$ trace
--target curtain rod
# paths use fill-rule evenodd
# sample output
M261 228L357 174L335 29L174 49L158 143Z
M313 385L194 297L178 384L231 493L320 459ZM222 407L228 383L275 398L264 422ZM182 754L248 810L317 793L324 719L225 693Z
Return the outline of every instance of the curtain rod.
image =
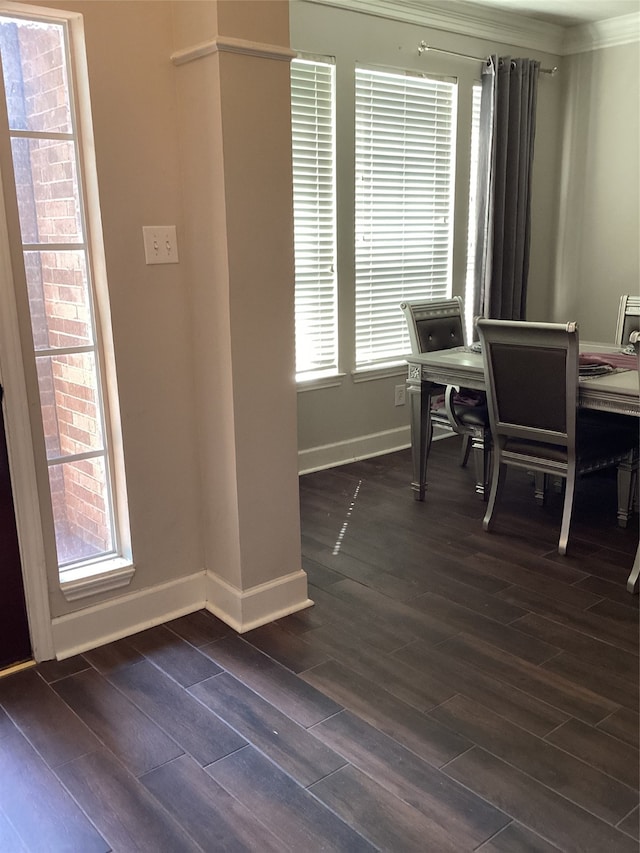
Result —
M418 47L418 54L421 55L428 51L434 51L460 57L466 59L481 62L485 62L488 57L477 57L453 51L442 49L435 47L429 46L425 41L421 41ZM539 68L540 72L554 76L558 71L557 65L552 68Z

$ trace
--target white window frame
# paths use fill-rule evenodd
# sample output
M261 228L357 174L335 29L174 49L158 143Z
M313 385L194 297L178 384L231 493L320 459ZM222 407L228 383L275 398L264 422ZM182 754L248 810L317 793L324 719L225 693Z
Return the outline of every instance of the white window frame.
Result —
M0 4L0 16L60 24L66 33L67 69L77 149L78 172L89 279L92 290L94 313L95 354L100 367L99 373L104 415L104 439L110 476L114 549L109 554L70 564L58 570L58 580L63 593L68 600L74 600L121 587L130 583L135 570L132 557L125 475L114 356L110 320L110 313L95 159L82 15L47 8L7 2ZM52 551L51 544L55 539L52 527L44 522L51 519L51 496L48 492L37 496L43 511L32 516L43 518L43 551L49 555ZM35 449L34 467L45 472L48 468L43 440ZM16 203L10 217L15 226L9 225L9 233L20 236ZM13 277L26 288L24 270L13 269ZM19 490L32 491L32 483L23 482ZM3 125L7 129L5 105L2 97ZM13 187L13 180L5 182L5 192ZM9 174L6 156L2 155L4 166ZM65 248L74 248L74 244L66 244ZM22 551L23 540L19 530Z
M471 342L473 337L473 310L475 298L475 289L476 251L477 233L476 216L478 171L481 94L482 89L481 83L475 82L472 88L470 168L467 246L467 259L465 285L465 314L466 340Z
M336 193L336 105L335 60L331 57L319 57L301 54L291 61L292 147L293 172L296 317L296 382L314 386L333 384L339 375ZM301 352L315 334L318 340L312 344L313 352L306 364ZM296 85L297 81L310 83L308 103L302 85ZM308 318L311 322L311 334L303 327Z
M356 313L355 326L356 372L376 371L399 364L410 351L408 332L398 304L405 299L450 296L452 289L453 261L454 199L456 176L456 141L458 106L457 80L419 73L358 64L355 71L356 85L355 291ZM397 126L398 119L408 125L412 109L420 101L428 102L429 109L435 109L435 122L423 111L423 124L417 126L421 138L413 138L410 131L403 138L406 144L401 151L390 138L388 149L385 145L385 116ZM418 169L411 166L424 141L444 121L447 132L447 149L443 158L437 146L431 149L432 162L425 161ZM389 177L391 185L400 188L400 194L390 198L388 218L385 214L387 192L386 177L380 167L387 159L390 164ZM393 203L404 211L397 243L389 247L385 235L397 228L398 217L391 212ZM431 187L435 188L429 199L429 207L411 203L411 197ZM421 237L430 229L436 234L433 255L425 252ZM434 185L430 182L437 159L446 166ZM391 267L383 274L385 263L400 264L400 275ZM367 302L376 307L367 312ZM376 171L375 180L371 180L372 168ZM446 104L444 110L439 109L439 102Z

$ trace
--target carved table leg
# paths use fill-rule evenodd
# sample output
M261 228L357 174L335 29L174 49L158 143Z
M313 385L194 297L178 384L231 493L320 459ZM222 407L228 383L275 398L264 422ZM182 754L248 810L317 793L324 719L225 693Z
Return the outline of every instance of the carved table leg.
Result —
M425 497L427 460L431 441L430 398L431 383L412 378L410 370L410 377L408 383L408 389L410 404L411 426L411 438L413 473L413 480L411 486L416 500L423 501Z

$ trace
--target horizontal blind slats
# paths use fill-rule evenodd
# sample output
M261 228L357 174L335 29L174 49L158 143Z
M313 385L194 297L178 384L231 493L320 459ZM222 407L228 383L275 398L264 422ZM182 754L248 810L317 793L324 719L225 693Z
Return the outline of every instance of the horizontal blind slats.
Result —
M296 373L299 378L310 372L337 369L337 297L335 267L335 205L334 68L331 64L300 59L291 62L292 156L294 193L295 303L296 348Z
M400 358L411 350L404 318L398 305L404 300L444 296L449 293L451 274L451 245L455 84L399 74L358 68L356 72L356 185L355 189L356 261L356 361L358 366Z

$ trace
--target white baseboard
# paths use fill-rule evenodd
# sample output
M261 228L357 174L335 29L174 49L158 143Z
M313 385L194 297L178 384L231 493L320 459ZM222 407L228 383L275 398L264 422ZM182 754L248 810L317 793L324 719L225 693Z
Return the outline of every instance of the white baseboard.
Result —
M203 571L177 580L115 598L53 619L52 626L56 658L60 660L133 634L150 627L160 624L204 607L205 581L205 572Z
M242 633L310 606L314 603L307 597L307 575L301 570L244 591L234 588L213 573L203 571L154 587L127 594L53 619L52 624L53 643L56 659L61 660L201 609L207 609L235 630Z
M314 603L307 597L307 577L305 572L300 570L243 591L232 586L209 570L206 575L206 609L240 633L248 631L308 607Z
M411 447L411 438L410 427L407 426L341 442L298 451L298 459L299 475L305 474L334 467L363 459L371 458ZM450 438L455 435L449 431L440 430L436 427L434 431L433 441Z
M300 475L385 454L410 447L411 442L409 425L398 428L343 441L298 451L298 466Z

